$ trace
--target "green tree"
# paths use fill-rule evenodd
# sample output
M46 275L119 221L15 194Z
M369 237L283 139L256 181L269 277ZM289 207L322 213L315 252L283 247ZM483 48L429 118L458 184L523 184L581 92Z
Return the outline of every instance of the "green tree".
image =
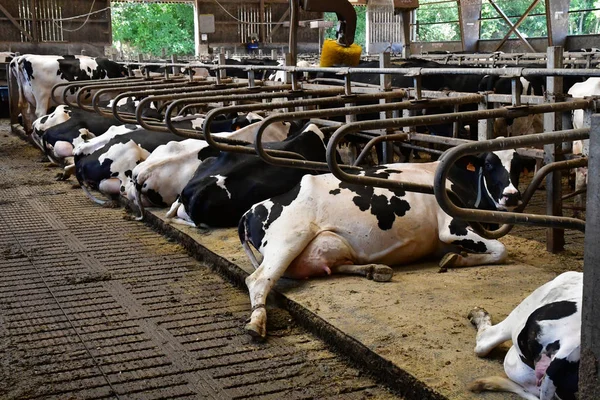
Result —
M112 3L111 9L112 13L112 23L113 41L128 46L132 51L152 54L156 56L161 55L163 47L168 55L177 54L181 55L194 53L194 26L193 7L188 4L128 3Z
M569 34L573 35L584 34L600 34L600 0L571 0L569 16Z

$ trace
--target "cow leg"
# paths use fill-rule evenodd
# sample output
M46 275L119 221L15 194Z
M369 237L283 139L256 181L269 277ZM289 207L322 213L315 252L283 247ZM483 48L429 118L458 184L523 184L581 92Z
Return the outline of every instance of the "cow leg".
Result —
M500 241L486 239L473 232L471 228L462 227L458 229L451 225L451 217L443 219L439 227L439 240L449 246L450 250L457 247L464 251L459 254L451 251L446 254L440 262L440 267L463 267L499 263L506 259L507 255L505 246Z
M259 267L250 275L246 278L245 282L249 290L252 309L251 317L245 328L248 333L253 336L263 338L266 336L266 323L267 317L266 308L266 300L269 293L273 286L284 274L287 268L305 248L317 234L312 230L303 230L304 235L299 234L302 230L290 227L289 232L298 232L298 234L289 234L281 241L284 246L271 246L263 250L263 260Z
M386 265L380 264L367 264L363 265L342 265L336 266L331 268L332 273L346 274L355 275L360 275L364 276L368 279L373 280L379 282L385 282L390 281L393 275L393 269Z
M515 346L512 346L505 358L504 363L504 368L508 378L499 376L494 376L486 378L478 379L469 385L469 389L474 392L489 391L505 391L514 393L527 400L539 400L538 396L539 390L536 385L536 379L534 371L521 361Z
M489 313L483 308L477 307L470 311L468 317L470 321L477 329L475 352L480 358L486 355L495 347L511 338L512 331L509 318L496 325L492 325Z

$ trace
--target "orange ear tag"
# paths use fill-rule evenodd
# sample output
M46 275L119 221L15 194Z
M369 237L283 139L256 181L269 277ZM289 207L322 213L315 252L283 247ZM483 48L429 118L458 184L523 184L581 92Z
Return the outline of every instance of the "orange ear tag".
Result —
M468 171L475 172L476 168L475 167L472 163L469 163L466 168Z
M235 130L237 131L241 129L241 127L240 126L236 126L236 129Z

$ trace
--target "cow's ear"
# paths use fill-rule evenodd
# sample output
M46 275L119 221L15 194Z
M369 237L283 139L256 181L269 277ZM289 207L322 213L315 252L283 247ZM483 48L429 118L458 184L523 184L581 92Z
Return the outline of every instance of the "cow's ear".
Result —
M455 166L461 170L467 172L476 173L483 164L482 158L473 155L469 155L463 157L456 161Z

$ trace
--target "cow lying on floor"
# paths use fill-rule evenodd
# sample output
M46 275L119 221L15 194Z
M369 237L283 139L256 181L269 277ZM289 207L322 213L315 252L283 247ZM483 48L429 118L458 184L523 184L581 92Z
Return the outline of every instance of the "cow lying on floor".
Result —
M288 191L296 185L304 174L317 172L304 169L282 167L268 164L256 155L227 152L221 152L218 156L204 160L182 191L177 201L174 202L166 216L176 222L194 226L233 227L237 225L240 218L253 204ZM299 129L295 122L290 128L289 138L281 142L264 143L264 148L295 152L301 155L307 160L325 162L326 158L324 139L324 135L315 124L308 124Z
M198 139L187 139L180 142L171 142L158 148L144 161L134 168L131 179L133 184L127 185L127 197L135 203L140 209L141 218L143 216L143 206L167 207L175 201L200 165L205 159L219 155L219 151L208 146L206 141ZM249 142L253 142L260 123L254 123L232 132L215 133L214 136L221 137ZM263 142L278 142L283 140L287 137L290 127L290 123L276 123L268 126L263 135Z
M360 274L378 281L389 281L393 273L389 265L405 264L430 256L443 256L441 266L470 266L503 262L506 257L505 246L498 241L485 239L474 233L465 222L451 218L440 209L433 195L363 186L341 182L331 174L314 176L305 175L299 185L286 194L256 204L242 216L239 225L239 236L243 246L256 269L246 280L252 305L251 319L246 328L251 335L264 337L266 333L266 298L273 285L284 275L298 279L335 273ZM520 201L518 186L520 159L514 150L506 150L461 159L449 174L452 189L465 204L482 209L505 210L517 206ZM390 164L369 169L360 174L408 182L432 184L438 162L422 164ZM258 263L248 244L253 245L263 256L262 263Z
M505 372L508 378L495 376L476 380L471 385L470 390L477 392L487 390L513 392L528 400L552 400L556 396L562 400L575 399L578 388L578 376L580 353L581 313L583 282L583 274L579 272L566 272L538 288L518 305L505 320L498 324L492 326L490 316L482 307L470 311L469 318L477 329L475 353L481 357L486 355L499 344L512 339L513 345L505 356L504 365Z

